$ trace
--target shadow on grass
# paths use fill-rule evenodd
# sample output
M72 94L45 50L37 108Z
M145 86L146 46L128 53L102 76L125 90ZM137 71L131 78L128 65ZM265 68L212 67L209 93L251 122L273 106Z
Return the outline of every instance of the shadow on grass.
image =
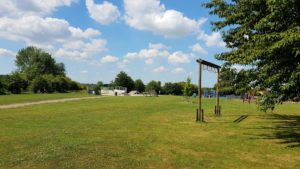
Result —
M249 115L243 115L241 116L232 122L236 123L239 123L246 119L248 116Z
M288 115L272 114L266 117L265 115L264 119L271 120L273 125L270 127L263 127L259 128L262 129L270 131L270 133L266 134L262 134L258 136L265 138L263 139L280 139L279 143L282 144L287 144L287 147L293 148L296 147L300 147L300 116L298 115Z

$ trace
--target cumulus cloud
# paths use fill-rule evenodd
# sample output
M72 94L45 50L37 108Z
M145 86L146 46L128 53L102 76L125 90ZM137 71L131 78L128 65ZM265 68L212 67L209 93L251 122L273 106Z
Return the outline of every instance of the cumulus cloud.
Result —
M0 17L4 16L11 17L30 16L28 15L43 16L49 14L54 11L59 7L66 6L70 6L70 5L79 0L43 0L45 1L39 0L1 0L0 3Z
M174 64L179 64L190 63L190 60L195 57L194 55L189 53L185 53L181 51L176 51L172 53L170 52L169 51L167 46L161 43L155 44L150 43L148 48L139 50L141 51L135 52L130 52L125 55L124 58L130 60L140 59L144 59L146 64L151 65L149 64L153 64L154 60L158 58L164 59L168 60L169 63Z
M158 67L154 69L153 68L153 72L158 73L166 72L168 70L163 66L159 66L161 67Z
M12 51L2 48L0 48L0 58L1 56L6 57L15 57L16 55L16 53Z
M177 75L185 73L185 69L184 69L180 67L177 67L179 68L174 68L176 69L172 70L172 74L173 73Z
M190 47L191 48L193 52L201 54L205 54L208 52L198 43L195 44Z
M100 54L106 51L106 44L107 44L106 40L102 39L93 39L89 42L85 42L79 41L70 42L63 45L63 47L58 49L54 54L54 56L64 57L66 58L80 60L87 60L92 58L92 56Z
M67 20L50 17L46 17L59 7L64 6L68 6L79 0L53 0L49 1L33 0L11 0L9 1L0 1L0 38L12 41L20 42L24 43L28 46L35 46L47 51L56 57L64 57L69 59L82 60L86 61L88 63L98 62L96 57L102 56L106 50L107 41L99 37L102 33L100 31L92 28L83 29L71 26ZM11 53L6 52L6 55L11 55Z
M187 54L181 51L177 51L175 52L170 55L169 55L168 59L169 63L176 64L190 63L190 59L194 57L193 56L189 54Z
M124 58L127 59L144 59L146 60L146 64L151 64L153 63L153 59L158 58L166 58L169 56L169 52L165 49L166 47L166 46L162 44L154 44L150 43L148 48L146 49L141 49L140 51L136 52L131 52L126 54Z
M99 38L101 32L92 28L88 28L85 30L71 26L66 20L48 17L44 18L39 16L24 16L18 18L0 17L0 38L6 39L8 40L25 42L27 46L32 45L41 48L48 51L56 56L79 60L84 59L91 59L93 55L98 55L106 51L107 41L103 39Z
M110 23L115 21L120 15L120 13L116 5L115 7L112 3L105 1L101 4L95 4L94 0L86 0L86 6L88 10L90 17L96 21L104 25L106 25Z
M103 57L102 57L100 61L101 64L113 63L118 61L120 59L114 56L108 55L107 55Z
M83 30L70 26L66 20L62 19L52 18L48 17L44 18L37 16L26 16L18 18L10 18L4 17L0 18L0 37L4 39L12 40L17 41L23 41L29 44L42 44L61 43L81 39L90 39L100 35L101 33L97 30L90 28Z
M181 12L174 10L167 10L164 5L160 3L160 0L124 0L125 12L125 20L128 25L136 29L141 30L149 31L153 33L158 35L162 35L166 37L181 37L198 32L200 25L204 23L202 19L198 21L189 18L184 16Z
M212 34L210 35L207 34L202 31L202 32L199 33L198 38L199 39L204 40L206 45L206 46L210 47L214 46L221 47L225 47L226 45L226 44L223 40L220 32L212 32Z

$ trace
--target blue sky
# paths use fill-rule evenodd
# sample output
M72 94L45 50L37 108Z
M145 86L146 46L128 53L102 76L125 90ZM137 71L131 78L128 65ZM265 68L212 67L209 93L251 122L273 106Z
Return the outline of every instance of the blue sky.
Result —
M212 32L210 23L218 18L208 15L208 10L200 5L206 1L192 0L187 1L175 0L73 0L57 0L53 1L33 0L1 0L0 5L0 74L7 74L15 69L14 62L15 56L19 49L31 45L36 46L52 54L57 61L65 63L67 75L77 81L85 83L93 83L100 81L107 83L114 79L115 75L121 71L125 71L134 79L141 79L146 83L152 80L159 80L163 82L172 82L183 81L190 75L193 83L197 83L197 68L196 59L201 58L219 64L223 63L214 59L214 55L227 50L219 32ZM203 82L204 86L213 86L216 81L215 73L204 72Z

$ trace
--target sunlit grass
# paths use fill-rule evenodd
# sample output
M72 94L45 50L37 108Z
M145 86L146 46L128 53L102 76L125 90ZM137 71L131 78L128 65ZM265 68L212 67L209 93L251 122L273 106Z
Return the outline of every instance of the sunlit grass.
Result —
M206 98L203 103L206 123L195 123L195 116L196 103L186 102L184 98L171 96L162 96L160 97L108 97L97 99L33 106L15 109L0 110L0 168L193 168L300 168L300 147L299 142L300 104L287 103L279 106L273 113L267 113L259 112L255 104L243 103L239 100L221 100L222 110L222 116L218 118L214 116L213 111L215 100ZM238 124L232 122L243 114L249 116Z

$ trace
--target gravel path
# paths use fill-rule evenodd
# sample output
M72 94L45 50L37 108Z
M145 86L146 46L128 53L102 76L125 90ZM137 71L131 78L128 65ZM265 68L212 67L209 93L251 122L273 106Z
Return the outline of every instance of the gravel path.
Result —
M106 96L103 96L99 97L89 97L73 98L60 99L52 100L48 100L32 102L20 103L10 104L4 105L0 105L0 109L7 109L23 107L27 106L43 104L54 103L66 102L73 101L83 100L90 99L96 99L103 98Z

